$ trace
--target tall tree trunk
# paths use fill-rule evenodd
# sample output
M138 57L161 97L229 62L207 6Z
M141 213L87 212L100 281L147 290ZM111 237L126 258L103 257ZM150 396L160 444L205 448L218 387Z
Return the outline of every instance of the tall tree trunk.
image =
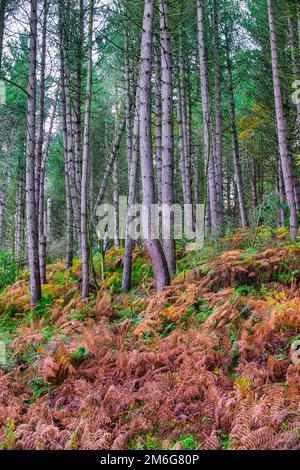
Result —
M295 80L299 80L300 76L300 67L298 62L297 45L296 35L295 34L293 21L290 10L288 8L287 12L288 16L288 25L290 44L291 48L292 64L294 79ZM297 126L298 136L300 133L300 102L298 99L296 104L297 116Z
M29 60L29 77L28 100L27 125L27 141L26 164L26 201L27 223L28 253L30 273L30 279L31 303L34 304L41 298L41 284L39 266L38 237L38 223L37 206L35 198L35 179L36 131L36 78L37 56L37 0L31 0L30 33Z
M89 5L89 21L88 44L88 54L87 75L86 98L84 132L83 147L82 170L81 201L81 246L82 256L82 297L87 298L89 294L90 259L88 235L88 202L89 172L90 148L90 131L91 109L92 76L92 67L93 63L92 58L93 34L93 20L94 0L90 0Z
M215 73L215 149L215 160L216 177L217 199L218 221L218 226L221 227L223 223L223 163L222 140L222 123L221 90L221 76L219 35L219 0L214 0L214 51Z
M3 45L4 34L5 24L5 13L7 0L0 0L0 71L2 67Z
M170 283L170 278L167 263L159 239L153 237L151 233L152 224L151 215L151 211L154 198L153 170L152 149L151 122L151 82L152 60L153 17L155 0L145 0L144 6L143 27L141 43L140 85L139 101L140 135L141 173L142 179L142 197L145 214L147 220L146 224L148 229L145 235L147 249L151 258L156 280L157 291L160 292Z
M159 53L160 49L160 44L155 41L158 50L155 56L155 97L156 119L156 152L157 186L157 195L158 203L161 204L162 202L162 108L161 85L161 57Z
M132 141L131 118L131 96L130 73L129 48L128 28L124 32L125 53L124 54L124 74L126 102L125 104L126 136L126 149L128 169L128 177L129 179L131 165L132 151ZM127 7L126 12L127 14Z
M36 201L39 201L40 179L41 167L42 163L43 151L44 131L45 117L45 81L46 59L47 28L48 4L48 0L44 0L44 4L43 7L44 13L42 31L42 42L41 61L40 84L40 103L39 118L38 133L36 149L36 157L35 180L35 188L36 196L35 194Z
M18 262L20 261L21 252L22 248L23 237L24 215L25 210L24 209L24 182L23 175L20 174L18 178L17 196L16 207L16 219L15 242L15 257Z
M80 0L79 5L79 41L77 45L76 60L76 76L77 80L76 87L75 118L75 151L76 159L75 164L76 184L79 189L81 185L82 157L82 126L81 111L82 89L82 63L83 55L84 33L84 7L83 0Z
M93 210L96 210L98 205L101 203L106 187L108 178L112 171L114 162L117 157L120 147L125 128L126 121L125 118L122 122L121 126L116 129L115 137L111 154L106 163L104 172L100 188L97 197L95 205Z
M40 274L42 284L46 284L46 264L47 244L46 227L44 214L45 214L44 202L45 190L45 180L46 162L47 162L50 144L52 138L52 134L54 122L55 117L58 97L58 91L55 97L53 109L50 121L48 134L42 150L42 157L40 170L39 187L38 211L39 227L39 252Z
M277 189L280 200L280 207L278 219L279 224L280 228L285 226L285 212L284 207L285 195L283 178L282 174L281 159L279 154L278 158L277 173Z
M243 186L243 182L240 158L240 154L236 121L235 99L234 94L234 89L232 71L232 64L230 54L230 46L229 41L228 34L226 31L226 57L228 76L228 90L229 94L230 116L231 126L233 159L234 163L236 184L238 197L239 207L242 228L248 226L248 220L245 201L244 191Z
M279 66L275 25L272 0L267 0L268 4L268 12L270 35L271 52L272 62L272 68L274 91L276 116L279 147L285 190L290 212L290 232L292 240L296 238L298 225L297 220L297 213L294 188L293 184L291 162L288 149L287 140L287 125L284 115L279 70Z
M160 4L160 30L161 52L161 64L162 82L161 86L162 108L162 203L170 209L173 204L173 186L174 164L174 149L173 126L173 96L172 73L172 65L170 39L169 22L169 1L162 1ZM168 267L170 273L176 272L176 260L175 243L173 237L173 217L170 217L171 225L171 229L170 238L163 240L163 247Z
M70 269L72 267L74 254L73 251L74 234L73 219L73 212L71 194L70 190L70 186L72 183L70 178L68 160L68 139L66 117L66 102L64 80L64 65L63 56L61 52L60 62L61 64L61 90L62 112L62 128L64 151L64 161L65 181L66 203L66 228L67 232L66 249L66 269Z
M46 57L47 22L48 8L48 0L44 0L44 12L42 32L42 41L41 64L40 89L40 106L39 119L38 134L36 150L35 177L35 197L37 206L39 233L39 256L40 276L42 285L46 283L46 241L43 228L43 216L44 210L42 206L42 214L40 214L40 204L44 197L39 193L44 190L41 179L44 179L44 173L45 169L43 163L43 149L44 137L45 115L45 79Z
M135 215L131 213L131 207L135 204L136 198L137 175L139 150L138 148L139 140L139 86L137 86L136 93L135 113L133 131L133 137L131 150L132 150L130 161L131 162L129 180L128 211L126 225L126 235L123 273L122 284L122 290L124 293L129 291L131 287L132 257L133 250L135 244L134 240L130 236L130 230L132 221Z
M79 256L81 256L81 241L80 226L81 222L80 205L80 193L81 189L78 185L78 179L76 173L76 163L73 150L73 143L74 141L71 104L70 85L70 74L68 57L67 52L69 46L67 40L65 31L66 27L63 16L63 4L60 0L59 7L59 17L60 51L60 58L62 82L62 95L63 105L62 110L65 115L66 135L65 134L66 157L66 161L69 184L68 183L73 216L73 233L75 234L78 246Z
M0 189L0 251L1 251L3 247L4 235L4 219L6 199L9 174L9 168L11 153L11 145L10 143L6 149L6 152L3 170L3 176L2 183Z
M115 160L113 166L113 179L112 177L113 183L113 201L115 217L114 224L114 245L115 249L120 247L119 230L119 179L118 162L119 161Z
M208 179L208 195L210 214L210 225L212 234L215 235L217 230L217 199L215 175L215 168L213 150L212 152L211 117L209 95L208 72L206 50L204 32L204 23L203 0L196 0L197 12L198 49L199 55L199 64L201 87L202 108L204 133L204 152L207 169Z
M185 204L192 204L191 174L191 160L190 143L189 134L188 115L187 96L184 61L183 54L182 40L180 38L179 51L179 88L178 92L179 96L179 102L180 108L179 112L180 120L180 131L182 143L181 142L182 158L183 162L182 166L183 170L184 188L184 200Z
M48 198L47 201L46 215L45 226L46 230L45 231L46 236L47 244L50 245L51 239L52 219L52 203L51 198Z

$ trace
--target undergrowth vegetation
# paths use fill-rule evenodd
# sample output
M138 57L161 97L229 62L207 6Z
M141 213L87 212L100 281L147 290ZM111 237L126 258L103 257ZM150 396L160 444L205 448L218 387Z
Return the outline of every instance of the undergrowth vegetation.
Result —
M171 286L159 295L154 293L153 274L146 255L139 250L134 253L134 284L131 292L123 296L120 292L123 250L111 250L106 254L103 286L86 301L80 297L81 262L77 259L71 271L66 272L61 262L49 265L42 299L33 311L30 306L27 273L23 273L9 286L5 284L0 295L0 340L6 343L6 358L0 358L0 440L2 449L300 449L300 418L299 414L300 380L297 346L300 336L300 243L290 245L285 230L274 231L262 226L256 232L238 231L216 243L208 242L200 252L186 252L179 246L178 271ZM99 262L94 259L96 270Z

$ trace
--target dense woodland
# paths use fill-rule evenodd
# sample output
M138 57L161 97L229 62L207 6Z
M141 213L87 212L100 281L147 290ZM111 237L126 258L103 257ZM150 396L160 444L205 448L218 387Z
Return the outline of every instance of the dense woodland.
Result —
M0 0L0 340L5 346L5 361L0 361L0 444L6 449L300 449L299 399L300 395L299 353L300 329L300 245L298 228L300 215L300 4L295 0ZM150 213L153 203L172 209L174 204L191 208L193 229L198 223L196 205L203 206L204 245L190 251L190 239L174 237L174 220L170 217L171 237L154 237L150 229L145 239L134 240L130 232L135 219L129 208L140 202L147 211L148 228L153 224ZM99 205L106 203L114 206L113 235L98 236ZM119 196L126 196L125 238L120 235Z

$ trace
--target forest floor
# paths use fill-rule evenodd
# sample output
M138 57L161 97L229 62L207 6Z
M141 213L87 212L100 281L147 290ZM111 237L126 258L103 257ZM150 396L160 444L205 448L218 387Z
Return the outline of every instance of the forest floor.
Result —
M296 354L300 338L300 242L291 245L286 229L273 231L267 227L260 227L255 237L250 231L238 231L215 244L208 243L200 252L194 253L178 249L178 273L171 287L155 295L151 270L146 256L138 250L134 256L134 288L129 295L120 295L123 250L112 250L107 253L105 279L102 289L85 301L80 298L80 261L76 262L73 269L66 273L62 261L48 266L48 284L43 287L43 299L33 312L30 306L28 292L28 273L23 273L18 281L0 293L0 340L7 342L7 360L0 365L0 441L2 449L300 449L300 354Z

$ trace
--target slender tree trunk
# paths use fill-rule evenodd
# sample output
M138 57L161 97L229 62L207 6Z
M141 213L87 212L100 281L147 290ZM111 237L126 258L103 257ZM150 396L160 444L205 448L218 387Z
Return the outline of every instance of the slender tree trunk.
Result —
M248 224L248 220L245 201L243 182L241 166L240 158L240 154L236 121L235 101L232 71L232 64L230 54L230 47L228 37L226 33L226 57L228 76L228 89L229 95L230 115L232 138L232 143L233 157L238 198L241 223L242 227L246 227Z
M2 67L3 45L4 34L5 24L5 13L7 0L0 0L0 72Z
M156 59L155 64L155 96L156 118L156 155L157 177L157 195L158 203L161 204L162 202L162 108L161 85L161 58L158 50L155 55ZM159 43L157 48L159 51L160 45Z
M20 260L23 238L24 215L24 182L23 175L19 175L18 182L17 194L16 209L16 219L15 242L15 257L18 262Z
M66 202L66 227L67 231L66 250L66 269L70 269L72 267L74 254L73 251L74 234L73 219L73 213L70 186L72 184L70 180L68 160L68 137L67 133L66 112L66 104L65 95L63 61L63 57L61 53L61 87L62 109L62 131L63 135L64 155L65 182Z
M173 96L172 73L172 65L170 41L169 22L169 1L162 1L160 4L160 37L162 49L161 50L161 61L162 83L161 87L162 107L162 203L170 209L173 204L173 186L174 164L174 149L173 126ZM175 243L173 238L173 226L172 217L170 217L171 221L171 228L170 239L163 239L163 247L170 274L176 272L176 260Z
M44 12L42 32L42 40L41 63L40 90L40 103L39 118L38 133L36 149L36 157L35 180L35 188L36 196L35 194L36 201L39 201L40 179L41 169L43 154L44 129L45 119L45 80L46 58L47 29L48 2L48 0L44 0L43 8Z
M48 198L47 201L46 217L46 221L45 225L46 229L45 233L46 235L47 245L50 245L51 239L52 220L52 203L51 198Z
M113 147L111 154L109 158L106 163L104 172L101 185L98 193L94 209L96 210L102 199L106 188L108 178L112 171L114 162L117 157L120 147L125 128L126 120L124 119L120 127L116 131Z
M38 134L36 150L35 177L35 197L37 206L39 233L39 261L41 284L46 284L46 241L43 228L43 206L42 209L42 214L40 214L40 207L41 203L44 199L44 195L39 193L44 190L42 182L44 179L44 174L45 168L43 164L43 151L44 135L45 113L45 79L46 57L47 22L48 8L48 0L44 0L44 13L42 33L41 71L40 84L40 108L39 119Z
M131 287L132 259L132 255L135 243L130 235L131 223L134 218L134 214L131 213L131 207L135 204L136 198L137 175L139 150L138 148L139 140L139 86L137 86L136 93L135 113L133 131L132 152L130 160L131 162L129 180L128 211L126 225L126 234L125 247L124 262L122 284L122 290L124 293L129 291Z
M37 56L37 0L31 0L30 33L29 62L29 78L28 101L27 124L27 141L26 164L26 199L27 221L28 255L29 260L30 276L31 303L34 304L41 298L41 284L39 266L38 237L38 221L37 206L35 198L35 179L36 131L36 78Z
M297 10L297 17L298 33L298 45L300 51L300 8L298 5Z
M214 0L214 50L215 72L215 114L216 112L215 121L215 154L216 162L215 160L216 178L217 198L218 220L218 226L221 227L223 223L223 210L224 212L223 203L223 162L222 139L222 122L221 89L221 75L219 43L219 0Z
M251 174L252 178L251 177L252 189L252 206L255 214L256 214L258 206L258 202L257 185L257 175L256 162L254 158L252 162Z
M115 160L113 166L113 202L115 215L114 228L115 226L114 241L114 245L115 249L120 247L119 230L119 179L118 162L119 161Z
M6 153L3 170L3 177L2 184L0 188L0 251L1 251L3 247L4 237L4 218L6 201L9 172L9 168L11 152L11 146L10 144L6 150Z
M82 127L81 110L82 88L82 66L84 37L84 7L83 0L80 0L79 7L79 20L80 26L79 37L79 41L77 45L76 70L76 76L77 80L76 87L75 119L75 149L76 159L75 164L76 184L79 189L81 186L82 155Z
M191 157L190 146L189 131L188 118L187 95L186 88L185 71L182 46L182 40L180 40L179 49L179 90L180 120L180 124L181 128L180 131L182 143L181 142L182 156L183 163L182 166L183 170L184 186L184 200L185 204L192 204L191 174Z
M279 154L277 169L277 189L280 199L280 208L278 221L280 227L284 227L285 225L285 212L284 207L285 195L283 178L282 174L281 159Z
M89 5L89 21L88 44L88 54L87 75L86 98L84 133L83 147L82 170L81 201L81 218L82 268L82 297L87 298L89 294L90 259L88 236L88 202L89 172L90 148L90 131L91 109L92 77L92 67L93 63L92 58L93 34L93 20L94 0L90 0Z
M209 96L208 72L205 41L204 32L204 23L203 0L196 0L197 12L198 47L199 57L199 64L201 87L202 108L204 132L204 152L206 164L208 172L208 196L210 212L210 225L212 234L215 235L217 230L217 199L215 175L215 169L214 156L212 151L211 118Z
M288 25L290 44L291 48L292 64L294 79L295 80L299 80L300 76L300 67L298 62L297 45L296 35L295 34L293 20L291 14L291 13L288 8L287 12L288 14ZM300 102L298 99L296 104L297 116L297 126L298 134L300 134Z
M283 110L283 104L279 71L279 67L276 34L272 0L267 0L268 4L268 12L270 36L272 63L272 68L274 91L276 116L279 147L285 190L290 212L290 232L292 240L296 238L298 225L297 220L297 213L294 188L293 184L291 162L288 149L287 140L287 126Z
M47 138L44 144L44 148L42 150L42 157L40 170L39 187L38 213L39 225L39 253L40 275L42 284L46 284L46 264L47 244L46 227L44 214L45 214L44 202L45 190L45 179L46 163L48 158L49 148L52 137L52 133L56 111L58 97L58 93L56 93L53 110L51 116L48 134Z
M151 219L151 211L154 200L153 168L152 151L151 120L151 82L152 60L153 17L155 0L145 0L144 6L143 29L141 43L140 85L139 102L139 109L140 125L139 123L142 186L142 197L145 214L147 229L145 236L147 249L151 258L156 280L157 291L160 292L170 283L170 278L167 263L159 239L153 237L151 231L153 221Z
M126 130L126 149L128 168L128 177L129 179L131 165L132 151L132 141L131 118L131 97L130 74L129 49L129 43L128 32L127 27L124 33L125 50L124 57L124 75L126 100L125 107L125 116L126 124L125 122Z

